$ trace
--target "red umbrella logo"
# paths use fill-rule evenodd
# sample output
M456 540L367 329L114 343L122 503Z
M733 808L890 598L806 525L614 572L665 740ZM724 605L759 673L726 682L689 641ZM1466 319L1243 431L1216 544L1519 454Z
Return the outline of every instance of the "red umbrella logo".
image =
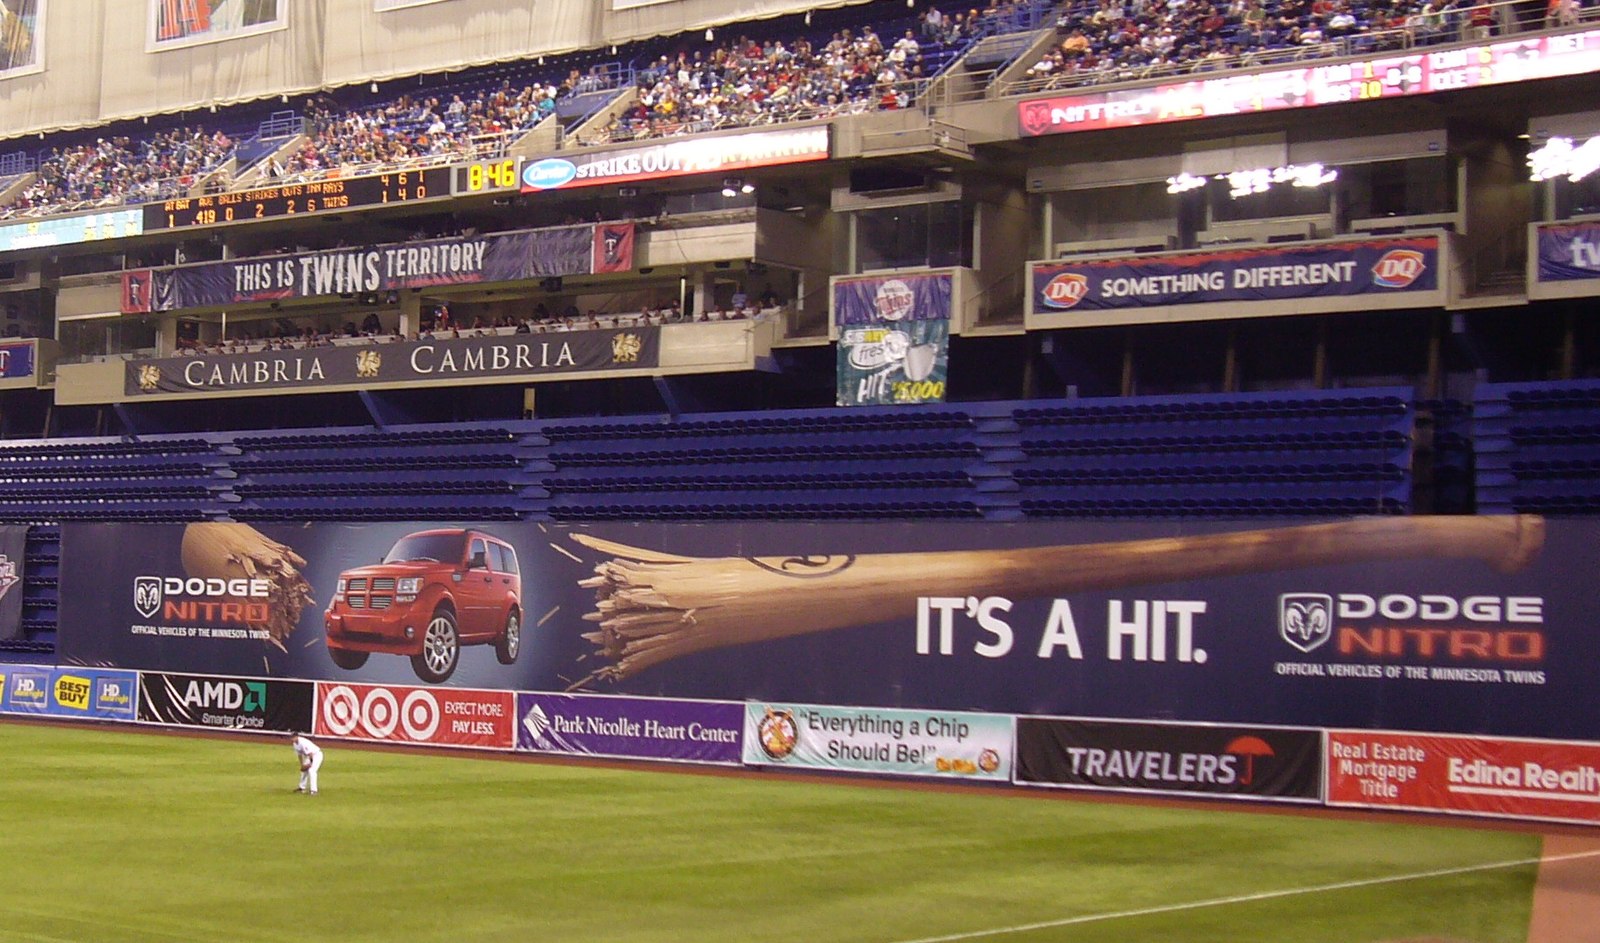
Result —
M1258 757L1268 757L1276 755L1268 743L1256 736L1244 736L1233 739L1225 746L1224 753L1245 757L1245 772L1239 783L1246 786L1252 784L1254 759Z

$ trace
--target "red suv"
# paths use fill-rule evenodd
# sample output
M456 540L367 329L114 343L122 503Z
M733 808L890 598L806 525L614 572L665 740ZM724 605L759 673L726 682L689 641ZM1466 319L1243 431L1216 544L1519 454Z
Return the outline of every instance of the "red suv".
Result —
M515 548L501 539L479 531L455 528L421 531L401 538L379 564L351 569L341 574L325 617L327 646L332 659L339 668L354 670L364 665L371 652L409 655L416 673L425 682L438 683L450 677L456 668L462 644L493 644L500 664L514 664L520 650L521 584Z

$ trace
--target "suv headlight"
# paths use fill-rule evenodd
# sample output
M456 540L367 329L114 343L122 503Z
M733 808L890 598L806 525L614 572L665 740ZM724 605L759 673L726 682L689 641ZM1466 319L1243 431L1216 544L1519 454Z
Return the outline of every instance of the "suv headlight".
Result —
M396 584L396 593L402 595L416 595L420 590L423 579L414 577L415 578L406 578L398 580Z
M345 578L341 578L336 581L335 596L337 598L342 598L346 592L347 586L347 581Z

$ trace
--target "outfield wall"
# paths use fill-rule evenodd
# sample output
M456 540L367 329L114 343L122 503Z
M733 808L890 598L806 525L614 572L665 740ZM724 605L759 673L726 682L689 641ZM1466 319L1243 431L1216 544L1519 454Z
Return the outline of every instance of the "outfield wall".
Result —
M748 701L743 703L397 685L355 685L292 679L191 675L0 664L0 716L85 720L272 735L307 729L323 739L550 755L872 775L1049 789L1407 811L1600 825L1600 744L1418 733L1054 717Z
M442 687L928 709L1600 740L1599 635L1591 630L1600 523L1523 516L1370 518L1316 525L1167 522L755 524L560 526L501 522L475 529L515 551L515 576L485 567L374 566L402 537L435 525L66 524L62 528L58 656L65 663L166 672L303 678L356 685L418 683L415 653L435 610L449 606L464 644ZM516 652L496 651L496 635L514 609L519 641ZM338 653L338 630L359 647L390 631L378 653ZM414 580L409 598L393 588Z
M1416 810L1581 822L1600 822L1600 692L1590 682L1600 638L1588 629L1600 523L1523 517L1379 518L1312 524L1179 523L630 525L566 527L533 524L195 525L66 524L62 537L59 668L6 667L0 712L246 732L310 731L320 737L449 748L898 776L1051 788ZM429 635L445 609L458 642L445 666L407 655L406 628Z

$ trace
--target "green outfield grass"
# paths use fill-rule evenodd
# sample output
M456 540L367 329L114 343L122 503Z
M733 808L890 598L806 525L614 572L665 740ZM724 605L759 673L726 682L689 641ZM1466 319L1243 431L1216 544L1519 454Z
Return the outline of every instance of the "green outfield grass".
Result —
M294 795L294 756L284 738L211 739L0 722L0 883L0 941L284 941L431 941L462 943L521 941L899 943L945 937L983 941L1227 941L1231 943L1354 943L1423 937L1523 943L1536 867L1528 864L1172 910L1159 908L1536 858L1541 844L1531 835L1459 828L1345 822L1224 807L1205 811L1070 801L1034 793L900 790L846 780L800 781L356 750L328 742L320 797Z

